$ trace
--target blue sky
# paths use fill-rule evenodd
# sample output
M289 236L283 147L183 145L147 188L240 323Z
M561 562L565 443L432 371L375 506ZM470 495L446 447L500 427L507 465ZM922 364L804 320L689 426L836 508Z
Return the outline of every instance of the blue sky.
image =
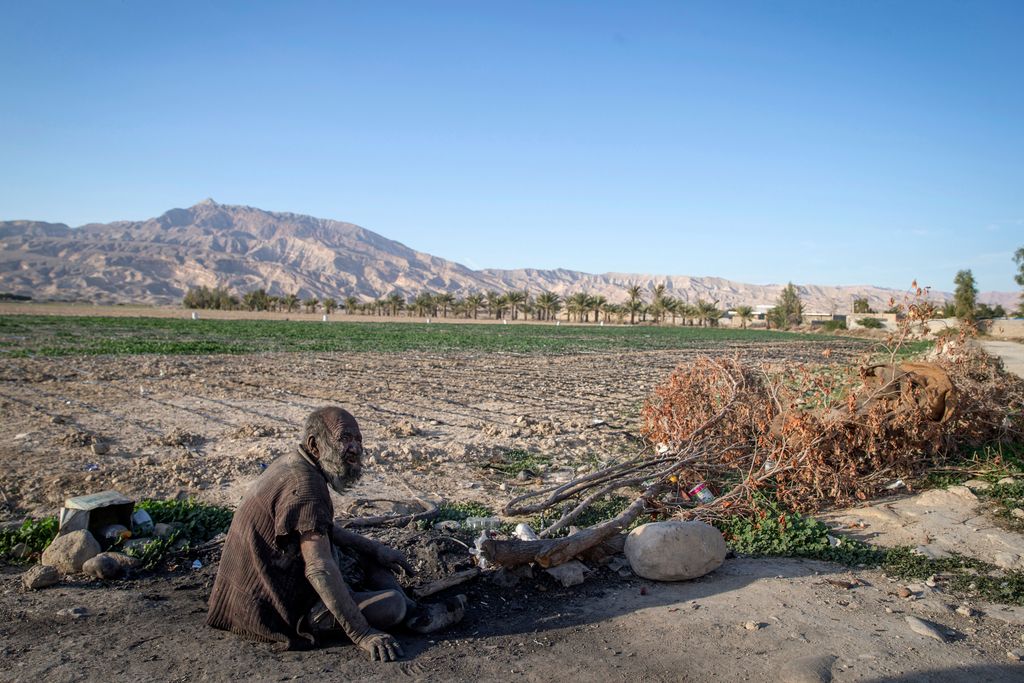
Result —
M1012 2L425 2L166 3L3 1L0 13L0 216L69 223L147 218L206 198L350 221L413 247L475 267L530 267L718 276L753 283L873 284L905 288L912 279L949 291L956 270L971 267L981 290L1014 290L1012 253L1024 240L1024 2Z

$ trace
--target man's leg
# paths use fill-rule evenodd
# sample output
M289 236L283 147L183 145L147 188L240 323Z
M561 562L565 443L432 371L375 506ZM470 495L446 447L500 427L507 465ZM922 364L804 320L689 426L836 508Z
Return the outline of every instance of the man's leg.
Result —
M351 592L353 598L367 622L373 627L379 630L386 630L403 622L407 613L407 601L403 592L392 590ZM315 630L322 633L329 632L343 633L332 614L322 602L318 602L310 611L310 622Z
M419 603L407 596L395 575L390 569L362 556L360 565L363 571L365 585L385 592L397 592L406 599L405 626L411 630L421 633L431 633L458 623L464 617L466 597L461 595L446 599L438 603L426 604Z

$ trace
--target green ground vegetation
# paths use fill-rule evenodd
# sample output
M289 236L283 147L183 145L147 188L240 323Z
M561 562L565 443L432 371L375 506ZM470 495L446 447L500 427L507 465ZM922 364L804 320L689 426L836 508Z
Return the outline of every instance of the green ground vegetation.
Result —
M701 348L732 344L797 341L834 341L834 337L815 334L794 334L771 331L717 328L580 326L417 323L331 322L251 320L190 320L158 318L33 316L0 317L0 357L100 355L104 354L237 354L270 351L358 352L455 351L558 353Z
M193 499L183 500L142 500L135 507L147 511L155 523L174 524L175 530L166 538L154 538L144 545L131 548L126 553L142 559L144 569L153 569L172 552L187 553L193 545L207 541L220 533L226 532L233 516L232 509L204 504ZM57 517L46 518L26 520L19 528L0 532L0 557L17 562L34 562L56 536L58 528ZM28 549L28 554L21 558L9 558L11 551L19 543L24 543Z

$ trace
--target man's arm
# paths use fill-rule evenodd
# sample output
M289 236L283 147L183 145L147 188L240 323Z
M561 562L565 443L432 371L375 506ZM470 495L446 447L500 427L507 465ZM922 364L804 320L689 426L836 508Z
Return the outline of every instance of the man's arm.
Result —
M369 625L352 596L331 553L330 540L318 532L307 532L301 536L300 548L305 564L305 575L323 602L352 641L369 654L372 660L393 661L403 654L398 642L388 634L374 629Z
M407 575L412 576L415 572L402 553L384 544L362 536L335 523L332 528L331 538L336 545L352 549L361 554L373 559L379 564L397 572L400 567Z

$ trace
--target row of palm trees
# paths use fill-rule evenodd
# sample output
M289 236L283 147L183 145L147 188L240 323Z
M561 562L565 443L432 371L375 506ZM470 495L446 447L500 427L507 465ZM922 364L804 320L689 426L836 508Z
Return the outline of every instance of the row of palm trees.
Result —
M398 292L372 301L361 301L351 295L342 302L347 313L383 316L400 316L403 312L408 316L478 319L483 315L494 319L552 321L563 318L569 322L624 323L652 322L657 324L669 321L674 325L679 321L686 325L715 326L725 313L718 308L717 302L700 299L692 303L667 295L664 285L657 285L651 292L651 301L645 301L644 290L638 286L631 286L626 290L627 298L623 303L612 303L604 296L581 292L564 296L546 290L534 295L526 291L516 290L501 292L493 290L468 294L460 298L448 292L422 292L408 300ZM741 305L733 311L744 327L754 316L753 307Z
M423 291L410 299L398 292L368 302L351 295L340 301L334 298L301 298L295 294L274 296L261 289L246 293L240 300L223 289L194 288L188 292L183 303L190 308L238 308L256 311L294 312L303 307L308 314L322 311L327 314L343 309L346 313L381 316L454 317L478 320L481 314L497 319L550 321L559 320L562 315L569 322L626 323L652 322L656 324L681 321L684 325L715 326L725 313L718 308L718 302L698 299L693 303L667 295L664 284L659 284L650 290L650 300L646 300L644 288L635 285L627 288L625 302L612 304L605 296L580 292L565 296L549 291L543 291L535 295L522 290L474 292L460 298L449 292L436 293ZM755 315L751 306L739 306L732 310L744 328Z

